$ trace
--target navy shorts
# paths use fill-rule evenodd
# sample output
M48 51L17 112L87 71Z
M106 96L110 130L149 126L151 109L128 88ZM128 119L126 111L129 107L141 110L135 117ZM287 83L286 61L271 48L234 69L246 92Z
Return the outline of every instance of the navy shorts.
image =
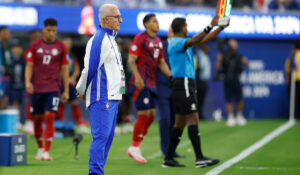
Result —
M145 110L154 109L156 105L156 94L154 89L149 88L145 87L143 90L139 90L133 85L131 85L129 89L129 92L132 97L132 98L135 103L136 108L140 111L141 110Z
M233 78L235 79L226 79L224 80L224 84L225 96L226 102L230 102L234 99L238 102L242 100L243 99L242 88L240 81L238 78Z
M31 95L31 108L30 110L32 115L37 114L42 114L46 111L48 111L57 112L59 103L60 102L59 93L57 92L47 92L45 93L35 93Z
M25 92L24 89L13 89L13 87L10 91L9 99L10 103L19 102L17 103L22 104L24 97Z
M71 85L69 85L69 99L68 100L69 102L77 99L77 94L76 96L77 91L75 86ZM64 90L64 86L61 86L60 91L61 89L62 94Z

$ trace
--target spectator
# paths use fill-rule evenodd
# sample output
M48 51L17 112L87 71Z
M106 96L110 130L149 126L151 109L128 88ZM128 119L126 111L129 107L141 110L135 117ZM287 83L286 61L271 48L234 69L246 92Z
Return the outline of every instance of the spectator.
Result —
M10 83L9 87L11 92L10 93L10 104L11 104L18 109L19 113L20 116L21 114L21 106L23 102L24 90L25 85L24 82L24 76L25 64L23 56L23 49L20 44L19 40L15 39L16 40L12 40L11 51L12 62L11 66Z
M9 87L8 89L10 79L11 67L11 62L12 64L11 57L11 53L9 44L11 35L9 28L7 26L3 26L1 27L0 28L0 52L2 60L1 59L2 65L2 67L1 68L3 72L2 82L3 90L4 93L2 98L1 99L0 104L0 108L2 109L7 107L9 98L8 97L9 91Z
M227 122L227 126L234 126L236 123L242 126L246 124L246 120L243 116L242 111L243 113L244 104L242 90L242 86L240 80L240 76L243 70L243 65L248 66L249 64L247 58L243 56L237 51L238 47L238 42L234 39L230 39L228 42L228 50L224 52L219 54L216 65L216 69L224 74L224 87L226 103L226 108L228 117ZM233 113L233 101L232 103L233 97L237 104L237 115L236 120Z

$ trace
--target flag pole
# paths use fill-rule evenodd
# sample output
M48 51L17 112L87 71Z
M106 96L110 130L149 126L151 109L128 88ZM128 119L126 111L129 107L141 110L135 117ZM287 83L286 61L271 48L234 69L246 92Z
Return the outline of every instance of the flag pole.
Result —
M291 76L291 81L290 96L290 104L289 119L290 121L294 121L295 119L295 83L296 85L295 78L295 71L296 70L292 69Z

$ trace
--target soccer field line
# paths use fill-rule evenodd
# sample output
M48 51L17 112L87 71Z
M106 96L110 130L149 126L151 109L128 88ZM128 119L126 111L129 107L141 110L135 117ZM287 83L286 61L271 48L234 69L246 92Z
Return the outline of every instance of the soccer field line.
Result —
M283 124L271 132L267 135L263 137L263 138L244 150L234 157L225 162L219 166L213 169L206 173L206 175L217 175L226 169L230 167L236 163L242 160L257 150L262 147L273 139L281 134L296 124L294 120L289 120L289 121Z
M146 157L148 159L154 159L161 156L162 155L161 151L159 151L155 153ZM190 144L190 141L188 140L186 140L184 141L178 145L178 148L181 148L186 146Z
M300 171L300 168L290 168L280 167L282 168L274 167L259 167L243 166L238 166L235 168L243 170L270 170L285 171Z

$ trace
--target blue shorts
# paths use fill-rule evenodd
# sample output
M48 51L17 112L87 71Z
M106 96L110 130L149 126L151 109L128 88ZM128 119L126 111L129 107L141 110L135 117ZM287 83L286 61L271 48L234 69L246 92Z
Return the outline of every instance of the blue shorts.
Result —
M42 114L46 111L48 111L57 112L59 103L60 102L59 93L57 92L48 92L44 93L35 93L31 95L31 113L32 115L37 114Z
M149 88L145 87L143 90L139 90L133 85L131 85L129 89L129 92L132 97L132 98L135 103L135 107L136 105L137 110L145 110L154 109L156 105L156 94L154 89Z

